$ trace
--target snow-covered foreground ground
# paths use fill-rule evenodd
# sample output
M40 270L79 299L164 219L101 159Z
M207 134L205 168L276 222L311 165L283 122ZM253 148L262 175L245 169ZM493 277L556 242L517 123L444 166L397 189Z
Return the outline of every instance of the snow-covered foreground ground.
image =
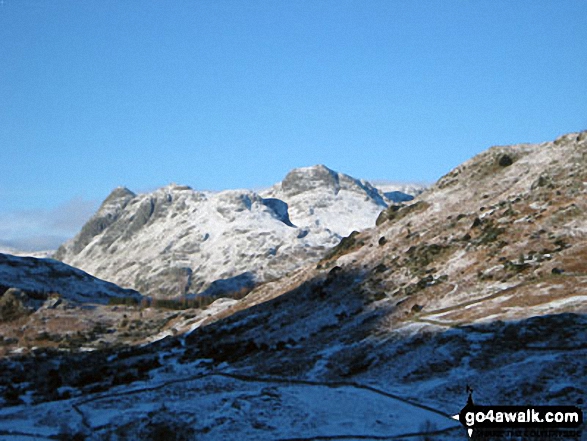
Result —
M58 435L82 433L92 440L145 439L164 439L168 432L173 439L181 439L220 440L236 439L249 440L338 439L386 439L398 437L417 439L424 433L434 432L439 435L452 428L458 431L458 424L443 413L415 405L373 388L354 384L309 382L235 376L228 374L203 374L195 377L171 380L165 376L154 378L151 382L137 383L132 387L81 398L33 405L12 407L0 410L0 435L7 440L53 439Z

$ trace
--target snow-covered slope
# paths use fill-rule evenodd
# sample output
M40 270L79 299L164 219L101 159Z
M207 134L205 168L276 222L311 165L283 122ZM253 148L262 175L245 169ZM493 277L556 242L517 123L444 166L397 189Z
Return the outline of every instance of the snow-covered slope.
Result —
M0 254L0 290L2 294L11 287L23 291L34 298L42 299L53 294L57 294L62 298L75 302L108 303L110 298L131 298L140 299L140 294L133 290L123 289L112 283L98 279L78 269L52 259L43 259L31 257L21 257L5 254Z
M257 286L245 298L209 309L207 318L195 317L189 334L168 337L146 346L82 354L42 354L35 358L0 361L2 391L6 405L0 412L0 435L53 437L78 435L90 439L151 439L162 435L215 440L234 439L284 440L303 439L468 439L467 433L449 417L460 411L467 399L467 385L474 388L476 405L583 405L587 390L587 132L570 134L544 144L492 148L453 170L407 206L392 206L377 218L377 226L349 236L319 261L308 264L279 279ZM59 407L60 418L48 417ZM291 209L290 223L299 222Z
M327 249L335 245L352 231L370 227L389 201L383 194L369 184L335 172L322 165L290 171L282 183L260 194L246 190L233 190L216 193L200 192L185 186L171 185L147 194L136 195L126 188L118 188L106 199L98 211L75 238L61 247L55 254L55 258L80 268L96 276L156 297L172 297L186 294L246 291L258 283L278 278L306 263L319 260Z

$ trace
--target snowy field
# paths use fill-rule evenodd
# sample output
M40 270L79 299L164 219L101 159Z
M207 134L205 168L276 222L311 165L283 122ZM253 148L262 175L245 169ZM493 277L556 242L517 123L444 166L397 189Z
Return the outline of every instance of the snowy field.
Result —
M192 439L205 440L247 439L264 440L313 439L386 439L396 437L417 437L423 432L442 432L459 425L447 415L406 402L376 389L350 384L330 384L306 382L287 382L278 380L232 376L228 374L211 374L196 378L170 381L154 380L118 393L114 390L106 394L29 406L18 406L0 410L0 435L7 440L55 439L58 435L82 433L92 439L142 439L156 428L161 432L180 430Z

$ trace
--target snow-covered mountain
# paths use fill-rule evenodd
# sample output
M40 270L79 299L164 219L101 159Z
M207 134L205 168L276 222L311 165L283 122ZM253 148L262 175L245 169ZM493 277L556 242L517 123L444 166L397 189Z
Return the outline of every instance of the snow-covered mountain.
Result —
M17 360L0 360L0 382L5 408L0 409L0 434L7 436L108 440L165 438L217 440L232 439L270 440L317 439L470 439L464 429L450 417L462 409L472 386L477 405L560 405L584 407L587 382L587 132L568 134L552 142L491 148L453 170L406 206L391 205L377 217L376 225L348 235L318 261L312 261L282 277L257 286L241 300L226 299L204 312L182 311L167 322L169 337L144 346L79 354L44 354ZM286 197L283 185L269 190L265 197ZM289 210L289 222L296 226L295 210ZM570 439L586 439L585 424L582 433Z
M320 165L291 171L282 182L261 193L245 190L233 190L216 193L196 191L186 186L170 185L148 194L136 194L125 188L115 189L75 238L59 248L54 257L104 279L155 297L172 297L186 294L246 291L261 282L277 279L307 263L319 260L327 249L335 245L354 230L359 230L373 226L378 215L391 202L384 194L365 181L360 181Z
M0 253L0 298L11 288L24 292L31 299L44 300L51 295L57 295L61 298L75 302L105 304L112 298L133 298L138 301L142 297L139 293L133 290L121 288L112 283L98 279L78 269L52 259L29 257L21 257Z
M418 195L425 191L428 186L422 184L412 183L408 184L404 183L398 183L383 181L374 181L372 184L382 192L387 199L396 203L405 202L412 200Z
M289 218L293 223L310 232L314 230L322 230L329 231L335 234L337 241L354 231L372 227L380 211L391 203L410 200L421 191L420 187L407 185L401 188L410 191L405 193L399 190L386 192L364 180L359 180L344 174L336 172L322 165L291 170L283 181L260 193L263 198L272 198L284 201L288 205Z

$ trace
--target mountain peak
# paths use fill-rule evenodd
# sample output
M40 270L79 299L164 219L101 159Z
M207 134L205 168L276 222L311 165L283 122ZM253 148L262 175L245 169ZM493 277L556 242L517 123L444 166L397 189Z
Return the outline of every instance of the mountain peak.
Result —
M339 179L339 174L325 166L321 164L309 167L297 168L290 171L282 182L281 187L284 193L291 196L305 192L315 190L319 188L325 188L333 190L335 194L340 190Z
M105 206L117 201L122 200L126 200L132 198L136 196L136 194L126 187L121 186L114 189L107 197L101 206Z

